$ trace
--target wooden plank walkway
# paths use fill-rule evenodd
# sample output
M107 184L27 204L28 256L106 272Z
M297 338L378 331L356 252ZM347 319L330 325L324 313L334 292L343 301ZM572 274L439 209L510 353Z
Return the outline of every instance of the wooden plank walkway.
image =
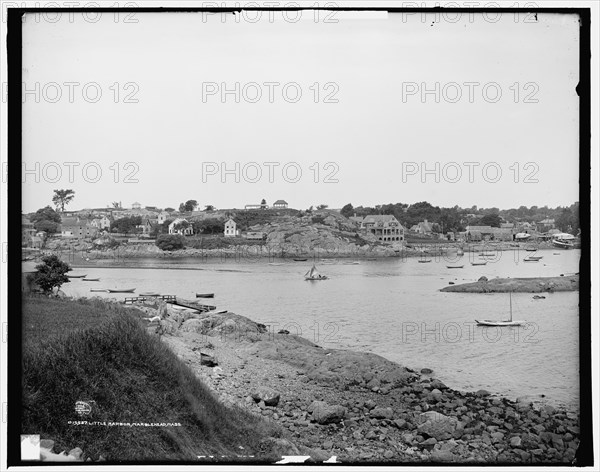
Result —
M132 304L149 300L153 300L157 299L166 301L168 303L187 308L193 309L202 312L216 310L216 306L200 304L193 301L183 299L179 299L173 295L161 295L157 296L146 296L130 297L126 297L123 302L125 304Z
M168 302L171 300L176 300L176 296L172 295L160 295L158 296L145 296L131 297L127 297L125 298L123 303L126 304L139 302L143 302L149 300L156 299L163 300Z

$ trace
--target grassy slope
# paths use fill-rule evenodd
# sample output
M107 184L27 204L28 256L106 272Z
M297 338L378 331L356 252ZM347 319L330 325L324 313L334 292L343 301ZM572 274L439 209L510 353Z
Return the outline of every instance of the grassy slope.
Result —
M195 376L160 340L148 334L130 310L100 301L75 301L26 298L24 302L23 403L24 403L22 432L56 440L56 452L78 447L94 459L101 455L110 460L195 460L198 455L226 455L230 458L241 452L239 445L256 452L259 440L268 435L278 436L273 427L239 410L233 410L223 406ZM181 423L182 427L131 427L75 426L66 423L83 419L90 421ZM90 416L78 417L73 408L77 400L96 400Z

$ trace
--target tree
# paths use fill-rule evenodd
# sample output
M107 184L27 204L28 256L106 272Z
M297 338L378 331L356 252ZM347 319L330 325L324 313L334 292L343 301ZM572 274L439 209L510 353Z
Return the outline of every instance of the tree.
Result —
M58 255L50 255L42 257L42 263L36 266L36 273L28 275L28 281L34 283L40 287L44 293L48 294L52 292L54 288L60 289L62 284L70 282L68 277L64 274L72 269L68 264L59 259Z
M205 211L207 212L211 212L215 210L215 207L212 205L206 205L205 207Z
M321 204L317 206L317 210L323 210L329 207L328 206L327 204Z
M348 203L342 208L340 212L343 216L348 217L352 216L354 211L354 209L351 203Z
M59 189L61 190L54 189L54 195L52 201L56 207L58 211L59 207L63 213L66 205L67 205L74 199L75 193L72 189Z
M164 251L170 251L183 249L185 246L185 240L183 236L178 234L171 234L173 235L166 234L162 234L157 237L155 245Z
M500 227L500 225L502 220L500 216L496 213L489 213L491 214L487 214L480 219L479 222L480 225L487 225L493 227Z
M111 203L113 208L118 209L120 209L121 208L120 203L121 202L117 202L115 201Z
M266 200L263 198L261 201L261 205L266 205Z
M111 232L117 232L126 234L135 233L138 225L142 225L142 220L141 216L128 216L112 221L111 224Z
M175 210L174 208L168 207L164 209L164 211L170 213L170 212L174 212Z
M176 231L185 230L191 226L191 225L188 221L184 220L181 221L174 225L173 229Z
M57 232L61 222L61 218L59 214L53 209L49 206L45 207L37 210L35 214L30 218L33 224L36 231L44 231L49 234L53 234Z
M198 202L195 200L189 200L185 202L184 207L184 211L189 212L191 212L195 210L198 206Z

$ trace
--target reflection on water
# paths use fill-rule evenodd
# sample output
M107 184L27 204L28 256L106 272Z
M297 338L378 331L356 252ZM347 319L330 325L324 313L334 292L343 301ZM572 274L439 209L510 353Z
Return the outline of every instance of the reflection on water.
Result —
M457 261L436 260L422 265L417 259L388 259L376 261L363 261L358 265L334 264L317 264L321 272L331 278L325 281L304 282L303 275L313 262L286 262L281 265L269 265L267 260L230 262L217 260L159 260L127 261L139 268L110 268L105 266L76 270L92 277L101 277L101 282L73 281L62 288L68 295L79 296L95 295L121 299L132 294L90 293L89 288L136 287L136 292L153 291L193 299L196 292L215 292L212 303L273 327L298 333L322 346L370 351L415 369L428 367L449 386L458 389L484 389L512 396L544 394L551 401L572 406L578 403L579 369L578 356L578 292L544 294L546 299L534 300L531 294L513 294L513 318L530 322L522 327L485 328L474 325L475 318L505 319L510 311L508 294L477 294L443 293L438 290L452 283L474 282L480 277L508 277L556 276L579 271L579 251L539 251L544 258L535 264L522 262L527 253L505 252L484 266L472 266L470 262L482 259L470 253L459 260L464 269L448 269L446 265Z

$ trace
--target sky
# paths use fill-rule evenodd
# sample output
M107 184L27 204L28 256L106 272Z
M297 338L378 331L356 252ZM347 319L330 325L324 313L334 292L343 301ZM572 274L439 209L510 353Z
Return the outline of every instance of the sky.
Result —
M220 208L242 208L247 204L283 199L298 210L321 204L335 207L428 201L434 205L472 207L567 206L578 200L579 132L578 112L579 24L576 15L538 14L537 20L505 14L498 19L475 14L448 19L396 13L373 19L353 19L334 15L327 20L306 10L299 21L264 12L261 19L194 13L137 13L131 19L106 13L99 18L63 14L59 19L29 15L24 22L23 75L23 212L30 212L50 204L54 189L73 189L76 196L69 209L104 207L117 200L126 208L139 201L143 206L172 207L191 199Z

